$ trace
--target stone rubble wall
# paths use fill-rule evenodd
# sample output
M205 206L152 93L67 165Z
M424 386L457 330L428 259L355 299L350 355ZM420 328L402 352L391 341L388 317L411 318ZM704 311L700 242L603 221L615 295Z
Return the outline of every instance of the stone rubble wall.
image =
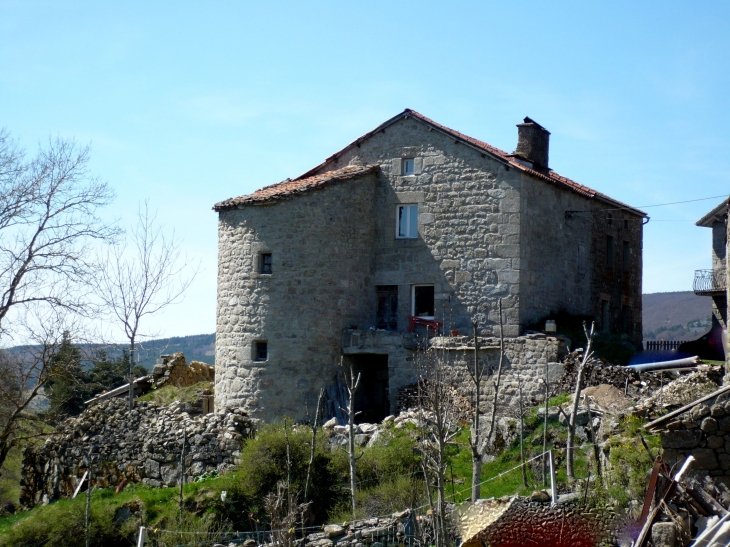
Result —
M24 448L23 455L20 502L23 507L28 508L72 495L89 466L88 456L90 448L95 447L92 474L94 484L103 487L116 486L122 483L140 482L154 486L173 486L179 484L181 452L184 434L187 439L185 461L185 481L211 471L221 472L233 468L239 461L241 441L253 433L251 421L242 409L230 409L201 416L192 416L183 411L183 405L177 402L165 407L149 402L138 402L130 413L127 408L127 401L123 399L108 399L87 409L79 416L65 420L42 446Z
M693 455L696 461L692 468L691 474L702 476L710 475L717 481L730 487L730 394L723 393L662 424L659 431L663 450L663 460L671 466L680 463L689 455Z
M154 366L151 373L156 387L160 388L166 385L172 385L178 387L185 387L193 385L200 382L215 382L215 367L198 361L193 361L188 365L182 352L178 352L170 355L162 355Z

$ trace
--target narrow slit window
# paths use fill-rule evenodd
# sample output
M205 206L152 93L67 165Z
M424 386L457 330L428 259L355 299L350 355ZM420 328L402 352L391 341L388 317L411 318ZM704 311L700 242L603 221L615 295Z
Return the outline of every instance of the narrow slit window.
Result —
M254 349L254 361L266 361L268 358L268 345L266 341L256 341Z
M606 236L606 269L613 269L614 265L614 238L611 236Z
M399 205L397 209L396 228L396 237L400 239L414 239L418 238L418 205Z
M272 274L272 253L262 253L260 259L260 274Z
M630 245L628 241L623 241L622 255L623 261L622 259L623 272L629 272L630 268L630 262L631 256Z
M414 175L415 171L414 159L403 159L402 164L402 175L406 176L410 175Z

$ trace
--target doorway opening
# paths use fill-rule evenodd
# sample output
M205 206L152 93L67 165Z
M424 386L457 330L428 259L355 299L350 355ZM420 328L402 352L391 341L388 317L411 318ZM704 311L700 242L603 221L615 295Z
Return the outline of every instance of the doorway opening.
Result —
M356 375L360 373L360 384L355 395L354 407L356 414L355 423L380 423L390 412L388 377L388 354L357 354L346 357L351 360Z

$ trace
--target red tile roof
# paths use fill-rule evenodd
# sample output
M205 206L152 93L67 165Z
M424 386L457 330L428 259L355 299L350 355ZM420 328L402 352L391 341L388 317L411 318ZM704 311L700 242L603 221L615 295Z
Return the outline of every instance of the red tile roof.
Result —
M349 180L378 171L380 166L374 165L359 166L351 165L343 168L293 180L289 179L279 183L262 188L251 194L225 200L215 204L213 210L219 211L237 208L241 205L259 204L287 198L335 183Z
M520 162L515 156L477 139L468 136L442 125L411 109L405 109L404 111L354 141L343 149L326 159L323 163L303 174L300 178L306 178L326 167L345 152L395 122L402 118L412 117L425 123L433 128L494 157L515 168L539 179L583 196L589 199L596 199L616 208L622 209L640 216L647 216L644 212L612 198L602 193L580 184L551 170L544 172L537 171Z

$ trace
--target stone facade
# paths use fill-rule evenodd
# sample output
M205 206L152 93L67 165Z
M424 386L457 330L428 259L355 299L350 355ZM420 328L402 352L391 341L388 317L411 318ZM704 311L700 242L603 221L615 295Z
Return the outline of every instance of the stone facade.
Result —
M88 454L92 446L96 447L93 458L92 479L94 484L103 487L115 487L121 483L140 482L154 486L173 486L178 484L181 477L179 466L184 435L187 435L185 463L185 476L187 481L198 475L213 471L222 472L233 468L238 462L242 440L253 433L250 418L241 410L236 408L196 417L184 411L194 409L196 405L185 406L177 402L165 407L147 402L138 402L131 414L127 408L127 400L113 398L94 405L75 418L68 418L43 445L25 447L23 454L20 502L22 506L28 508L72 495L89 466Z
M417 285L433 286L433 314L447 329L470 334L472 318L479 322L482 337L498 335L497 301L502 298L505 337L515 338L529 325L559 311L596 317L606 330L626 332L636 344L641 342L641 250L643 213L607 198L532 164L442 127L409 110L342 150L300 178L262 189L251 195L219 203L219 258L216 357L216 405L241 405L256 418L268 419L284 414L300 418L314 405L321 385L334 382L340 356L354 353L341 343L345 329L363 331L377 326L378 287L393 291L393 329L400 334L407 331ZM389 395L392 402L397 386L413 380L412 367L401 366L409 358L406 338L395 338L380 355L388 355ZM417 206L417 238L396 238L397 213L402 205ZM265 359L256 349L266 342Z

